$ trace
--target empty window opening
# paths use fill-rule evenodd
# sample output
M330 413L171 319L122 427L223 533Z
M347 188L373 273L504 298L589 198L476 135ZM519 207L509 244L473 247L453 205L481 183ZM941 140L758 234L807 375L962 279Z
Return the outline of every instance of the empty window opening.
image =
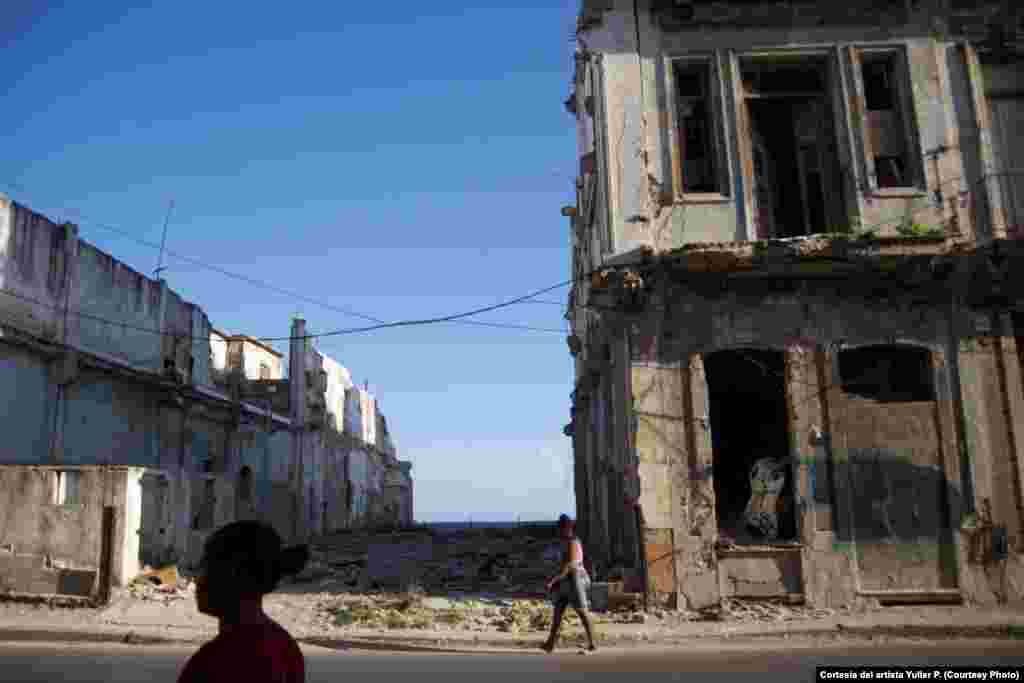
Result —
M720 175L721 165L719 161L713 102L713 71L709 62L677 62L674 68L675 82L678 101L678 120L683 193L723 193L723 185Z
M878 188L904 187L913 185L908 151L906 123L908 119L904 110L904 93L899 76L902 72L900 59L896 53L862 54L861 64L868 133L868 153L873 160Z
M766 544L794 541L797 537L792 470L790 463L783 352L740 350L715 352L705 360L708 390L713 449L713 471L719 534L737 544Z
M828 63L821 59L804 59L747 63L743 68L743 75L751 149L753 158L754 216L756 238L762 239L831 232L845 232L847 223L842 179L830 100Z
M56 505L76 505L81 504L81 472L77 470L67 470L54 472L51 479L51 502Z
M238 490L239 498L243 501L251 501L252 497L252 469L247 465L241 468L239 475L239 486Z
M845 393L862 398L880 402L914 402L935 400L935 395L930 355L929 350L910 346L888 345L851 349L841 352L839 358L841 383Z
M212 479L205 479L202 489L201 498L198 504L198 509L193 520L193 529L198 530L207 530L213 528L215 515L216 503L216 496L215 481Z

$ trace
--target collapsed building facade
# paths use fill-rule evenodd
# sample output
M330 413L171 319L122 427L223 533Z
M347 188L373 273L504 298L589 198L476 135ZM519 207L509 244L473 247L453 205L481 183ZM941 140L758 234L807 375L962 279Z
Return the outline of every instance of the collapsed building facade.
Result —
M996 603L1024 599L1024 387L1022 383L1021 228L1024 224L1024 71L1021 67L1024 10L1009 2L743 2L592 0L581 3L573 90L565 106L577 119L580 165L576 205L562 211L571 218L575 285L570 296L571 348L578 369L571 419L579 526L599 579L633 573L653 600L693 609L713 607L728 597L783 598L831 607L867 601Z
M165 281L146 278L78 237L77 226L57 223L0 196L0 450L0 591L91 596L134 578L143 564L194 566L210 531L235 519L259 518L272 523L286 540L300 540L343 528L412 524L411 464L399 460L378 402L368 391L354 386L347 369L315 349L301 319L292 321L287 376L282 354L258 340L213 329L205 313L170 290Z

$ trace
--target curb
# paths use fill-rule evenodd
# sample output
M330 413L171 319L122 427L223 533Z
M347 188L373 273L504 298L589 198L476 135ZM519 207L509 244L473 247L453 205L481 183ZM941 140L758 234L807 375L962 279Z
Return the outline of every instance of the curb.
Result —
M345 639L338 639L314 637L296 638L299 643L337 650L359 650L393 652L449 654L505 654L521 651L525 646L510 646L506 643L485 642L458 644L446 647L442 646L418 645L405 642L381 640Z
M18 629L2 628L0 632L0 643L25 642L96 643L117 643L149 645L154 644L182 644L196 642L189 640L147 635L141 635L132 631L124 633L113 633L82 631L60 631L41 629Z
M662 634L660 638L648 638L641 641L644 645L658 645L662 638L714 640L719 639L767 638L789 636L822 635L828 634L864 638L881 636L902 637L930 637L938 639L961 638L990 639L1024 639L1024 625L1010 624L976 626L936 625L883 626L877 627L840 625L835 626L793 629L782 632L748 632L693 634L674 636L670 633ZM532 642L523 643L484 639L469 641L461 639L446 646L425 645L415 645L406 640L369 636L364 638L296 638L301 642L328 647L336 647L330 643L341 644L356 649L368 649L398 651L441 652L469 652L480 653L486 649L506 653L534 649ZM598 641L604 648L637 644L637 640L630 636L620 635ZM544 634L536 634L535 637L525 636L519 640L540 642Z
M720 639L771 638L829 634L865 638L881 636L900 637L930 637L938 639L960 638L1024 640L1024 624L1010 624L967 626L951 625L855 626L840 624L826 627L800 628L771 632L721 632L675 636L670 633L640 640L644 645L655 646L664 638L675 640L699 639L703 640ZM443 645L418 644L406 639L368 636L364 637L333 638L312 636L295 638L298 643L338 650L361 650L418 653L441 653L504 654L534 650L531 635L512 642L505 640L474 640L434 638L428 640L448 641ZM146 645L172 645L197 644L206 640L207 636L189 638L156 636L129 630L124 632L68 631L0 627L0 643L24 642L115 643ZM637 644L638 640L630 636L620 635L600 640L603 648ZM669 647L678 643L668 642Z

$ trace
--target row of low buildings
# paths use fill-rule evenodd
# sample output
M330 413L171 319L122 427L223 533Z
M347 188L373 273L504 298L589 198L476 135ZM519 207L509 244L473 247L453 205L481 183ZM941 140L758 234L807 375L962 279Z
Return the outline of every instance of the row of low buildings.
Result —
M1024 68L1024 11L1019 3L991 0L823 1L583 0L579 17L575 75L567 107L577 120L580 162L576 205L562 211L571 218L574 277L569 345L578 369L571 420L579 525L598 578L633 574L651 599L690 608L709 608L730 597L776 597L835 607L864 601L997 603L1024 599L1024 338Z
M398 460L387 423L377 401L366 389L355 386L347 369L315 348L302 319L292 320L286 371L283 355L259 340L214 329L202 309L181 299L163 280L151 280L79 238L76 225L60 224L0 196L0 591L89 595L134 578L141 566L171 563L194 567L207 534L230 520L256 518L271 522L288 542L349 527L410 525L413 518L411 463Z

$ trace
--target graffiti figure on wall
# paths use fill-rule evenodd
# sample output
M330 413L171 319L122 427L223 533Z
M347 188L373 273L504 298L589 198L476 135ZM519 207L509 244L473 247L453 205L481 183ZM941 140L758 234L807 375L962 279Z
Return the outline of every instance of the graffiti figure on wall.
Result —
M751 496L746 507L744 518L746 526L752 531L770 540L777 539L779 535L779 520L780 500L786 481L786 469L784 463L774 458L759 458L754 464L750 473Z

